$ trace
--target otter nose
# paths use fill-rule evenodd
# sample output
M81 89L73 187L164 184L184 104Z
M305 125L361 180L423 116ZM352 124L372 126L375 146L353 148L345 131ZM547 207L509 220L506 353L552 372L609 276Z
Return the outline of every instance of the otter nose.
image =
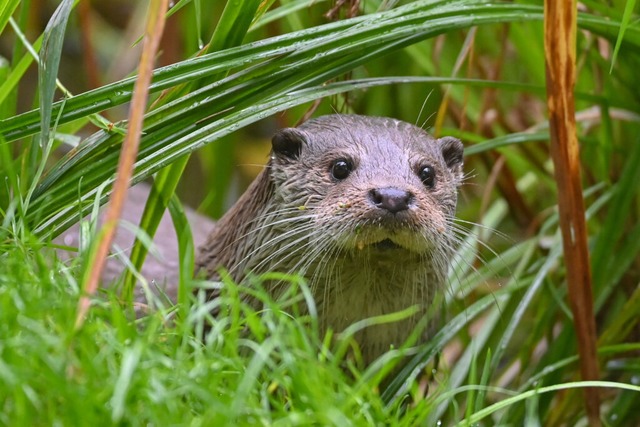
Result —
M408 209L413 200L413 193L393 187L387 187L385 188L373 189L369 191L369 197L376 207L387 210L391 213L396 213Z

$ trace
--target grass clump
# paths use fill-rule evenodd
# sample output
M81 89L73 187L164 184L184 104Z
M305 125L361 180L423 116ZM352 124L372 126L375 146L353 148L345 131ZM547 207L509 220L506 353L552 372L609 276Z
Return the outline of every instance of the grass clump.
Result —
M260 299L265 308L258 312L238 299L238 288L227 282L221 297L207 304L194 303L186 319L177 318L175 307L157 307L141 317L132 316L132 307L121 304L114 290L104 290L93 301L89 316L80 330L73 329L80 291L69 266L48 258L40 251L14 246L5 250L0 267L0 391L2 398L0 422L5 425L77 425L102 425L110 423L168 425L172 424L233 425L289 425L302 424L335 425L370 424L399 417L401 413L395 405L385 405L377 391L376 381L365 381L353 364L335 356L331 350L331 340L321 341L314 317L307 315L294 316L292 307L303 302L294 280L290 292L277 302L269 300L265 293L255 292L252 297ZM216 318L208 313L215 305L222 310Z
M491 334L499 333L502 325L494 313L510 314L509 299L520 297L528 280L525 275L520 282L478 300L442 326L430 342L417 348L392 350L368 368L358 363L358 352L351 337L357 327L342 335L320 335L313 305L304 283L294 277L266 275L257 279L250 290L226 280L222 283L191 281L191 286L199 290L191 297L185 310L153 295L145 308L121 300L116 284L94 296L88 318L79 329L75 325L81 291L76 279L85 267L84 253L66 263L59 260L51 249L34 239L23 241L5 241L0 268L0 425L107 425L383 425L406 426L442 422L446 425L462 425L492 416L496 420L540 422L540 407L549 408L549 399L554 392L586 386L579 382L563 382L562 370L576 367L577 358L562 359L551 354L523 369L523 376L506 387L489 378L503 373L509 366L491 366L491 361L497 360L489 345L485 359L478 349ZM634 419L627 401L637 395L640 388L625 383L601 382L592 385L620 390L613 402L628 422ZM489 315L480 319L487 331L474 334L462 355L452 358L441 350L449 344L463 341L475 318L488 310ZM277 302L260 289L261 280L288 280L290 287ZM416 376L416 370L441 353L444 359L429 376ZM637 345L603 347L604 358L639 350ZM220 287L220 297L204 302L204 293L212 287ZM403 370L396 367L406 354L415 354ZM260 310L247 303L247 296L259 302ZM506 360L517 360L508 350ZM626 373L632 366L619 366Z

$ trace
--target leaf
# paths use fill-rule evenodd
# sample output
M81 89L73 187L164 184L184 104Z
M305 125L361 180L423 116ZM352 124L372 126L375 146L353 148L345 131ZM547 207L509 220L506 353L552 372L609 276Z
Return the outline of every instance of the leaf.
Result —
M4 0L0 5L0 32L1 34L12 15L15 10L20 3L20 0Z
M244 62L251 56L255 64L172 102L148 114L145 120L145 134L142 139L135 181L157 171L179 157L240 127L232 118L239 110L244 117L247 110L257 114L256 109L244 110L261 100L282 97L304 87L313 87L384 54L425 38L432 37L443 32L478 24L484 20L491 22L514 19L523 19L522 6L501 5L490 13L482 6L483 2L464 2L465 8L445 2L417 2L388 12L370 15L299 32L294 35L273 38L269 41L225 50L216 55L227 58L229 63L217 63L212 66L218 73ZM52 169L36 191L36 201L30 213L44 220L50 231L52 213L60 222L65 203L58 196L70 201L74 199L63 182L76 182L89 169L93 172L82 180L87 195L101 181L109 180L115 163L114 151L120 142L119 136L102 132L90 138L63 160L59 167ZM227 127L224 132L214 132L210 125ZM266 111L251 118L250 123L266 116ZM540 19L540 14L524 15L524 19ZM278 111L294 105L295 101L271 111ZM125 99L127 95L116 93L111 98ZM264 50L269 44L277 46L266 54ZM55 182L59 188L54 192L50 188ZM61 207L62 211L50 212L56 206ZM72 218L63 218L63 222L67 225ZM239 59L239 53L250 56ZM533 12L540 9L525 7ZM175 151L178 146L187 148ZM64 174L65 180L57 182Z
M613 54L611 59L610 74L612 71L615 63L626 31L631 20L632 13L635 7L636 1L634 0L626 0L625 5L623 16L621 21L620 26L619 32L616 41Z
M631 384L603 381L582 381L578 382L572 382L537 388L503 399L498 402L484 408L456 425L459 426L474 425L487 416L504 409L518 402L525 401L538 395L550 392L555 391L579 388L583 388L587 390L591 388L608 388L613 389L628 390L636 392L640 392L640 387ZM457 392L472 388L476 386L469 386L465 387L461 387Z
M40 146L43 150L49 143L49 135L51 123L53 98L55 93L57 76L67 22L75 0L63 0L57 8L48 23L45 29L40 58L38 65L38 77L40 89L39 92L40 98L39 102L40 106L40 130L41 134L40 141Z
M611 280L620 276L613 273L614 268L620 263L621 257L617 251L611 251L621 240L627 246L636 244L636 240L629 239L629 235L621 224L627 223L632 216L635 201L633 197L639 195L640 169L637 165L640 160L640 139L636 139L627 155L626 162L618 180L613 189L613 196L608 207L607 216L603 222L592 252L593 274L594 284L598 297L596 304L597 309L601 308L610 294L612 287L615 283ZM628 251L624 251L620 254L628 254Z
M182 129L172 126L167 130L168 136L163 135L149 140L141 150L138 166L132 183L137 183L159 170L165 165L176 160L201 146L216 140L242 127L282 110L323 97L342 92L393 83L428 81L440 81L433 78L415 78L402 77L392 78L368 79L321 85L283 95L278 92L272 97L237 111L228 111L213 117L211 122L205 125L191 125ZM118 145L115 135L100 132L94 135L91 141L85 141L83 147L70 155L55 174L51 173L43 182L39 189L39 196L28 215L40 219L36 231L53 237L79 219L76 205L77 193L70 184L82 179L84 188L92 188L104 182L112 182L110 169L104 168L104 164L114 163L117 159L117 151L113 151ZM88 189L82 197L81 203L88 205L96 191ZM171 138L173 143L163 148L162 144L168 144L164 138ZM146 142L150 135L145 135L142 140ZM82 162L82 155L87 158ZM174 121L173 125L181 126Z

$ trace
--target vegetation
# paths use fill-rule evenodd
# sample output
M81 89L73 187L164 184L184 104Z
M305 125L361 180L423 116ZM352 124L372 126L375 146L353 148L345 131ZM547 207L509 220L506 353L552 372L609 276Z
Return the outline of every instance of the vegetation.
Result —
M209 2L181 0L170 8L153 78L132 183L153 177L160 195L150 198L140 235L151 234L168 204L181 241L181 279L178 305L152 295L145 313L136 317L128 277L92 296L87 318L78 318L79 302L92 273L101 234L92 220L83 223L86 238L71 261L58 260L52 239L108 200L127 127L125 108L132 98L147 4L94 2L6 0L0 4L0 304L0 423L8 425L106 424L416 425L420 424L585 425L583 387L599 388L602 421L611 426L638 424L640 332L640 138L640 92L636 81L640 60L640 31L632 0L582 1L578 15L576 109L601 381L581 382L576 335L566 282L573 254L563 254L558 211L558 186L549 154L542 2L535 1L493 2L466 0L328 2L320 0ZM441 326L427 345L392 350L372 367L360 366L348 333L320 337L313 316L295 316L298 304L314 305L294 276L290 293L275 303L258 290L248 291L226 281L221 299L205 303L190 291L217 285L192 280L193 248L181 206L174 194L216 217L233 195L234 165L259 163L271 129L335 110L396 117L425 127L437 135L454 135L465 141L467 179L460 196L458 229L460 240L447 287L435 309L441 313ZM258 313L238 302L238 292L255 292L268 308ZM141 265L146 252L142 243L130 258L132 267ZM405 370L392 370L405 352L413 357ZM131 118L144 113L131 102ZM192 183L211 183L204 193ZM215 318L208 313L217 306L223 313Z

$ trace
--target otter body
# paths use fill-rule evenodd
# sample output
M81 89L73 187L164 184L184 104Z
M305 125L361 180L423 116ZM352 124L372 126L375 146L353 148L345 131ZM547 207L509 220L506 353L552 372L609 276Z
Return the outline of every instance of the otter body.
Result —
M435 293L443 288L455 241L452 226L457 200L457 188L462 180L463 146L457 139L448 137L436 139L418 127L394 119L348 115L330 115L309 121L300 127L280 130L272 139L272 155L266 167L240 199L218 223L199 252L197 268L205 271L208 278L216 279L221 268L226 269L234 280L241 283L248 275L275 271L300 274L306 278L314 296L321 326L339 332L358 320L399 311L415 305L419 308L418 313L405 320L367 328L357 335L365 362L369 363L391 347L402 345L429 308ZM282 285L275 283L267 288L276 298L282 290Z

